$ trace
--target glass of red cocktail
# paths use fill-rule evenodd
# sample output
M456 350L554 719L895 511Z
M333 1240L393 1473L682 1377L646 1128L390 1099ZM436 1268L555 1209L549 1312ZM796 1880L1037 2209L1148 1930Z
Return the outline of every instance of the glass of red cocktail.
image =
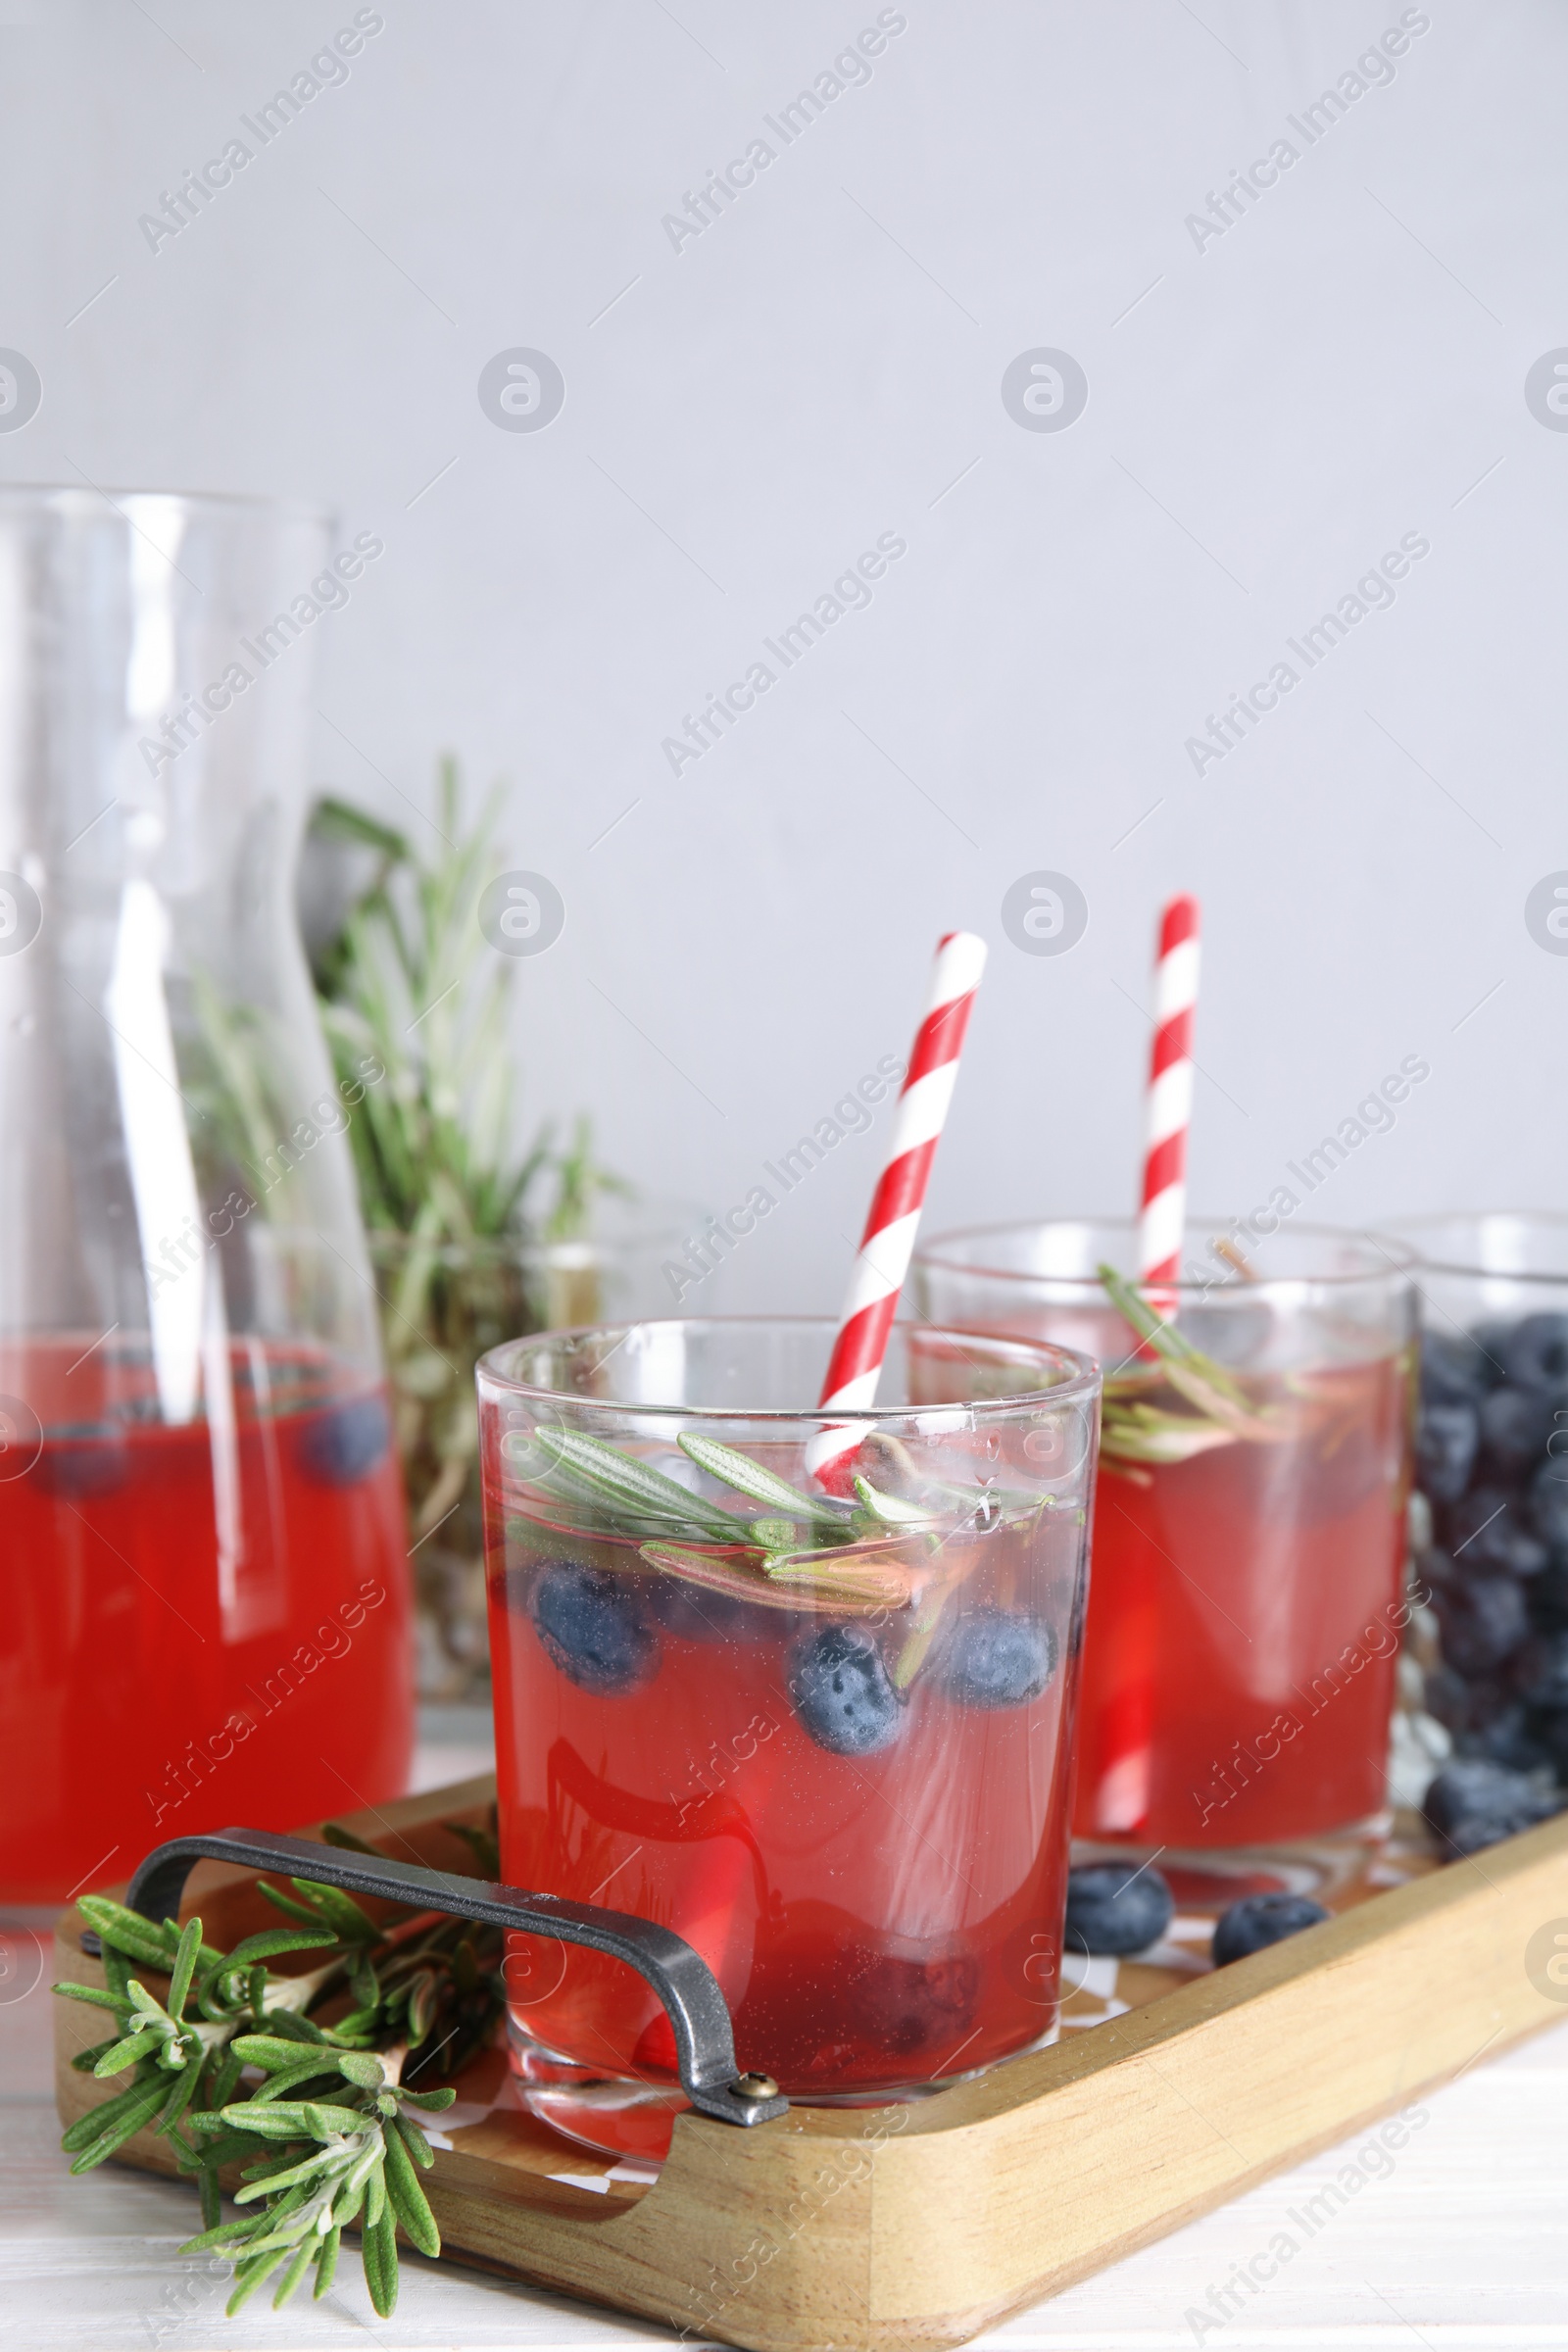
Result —
M886 1364L887 1405L826 1415L809 1408L834 1333L825 1321L662 1321L525 1339L487 1355L478 1371L503 1869L511 1884L631 1911L674 1928L710 1962L731 2005L740 2059L806 2102L893 2099L1017 2053L1054 2029L1067 1848L1070 1758L1101 1383L1091 1363L1050 1346L899 1326ZM520 1936L508 1962L514 2063L532 2109L595 2145L658 2156L681 2103L668 2022L644 1985L612 1959ZM834 1459L831 1494L807 1466L812 1438L850 1424L860 1443Z
M1093 1355L1104 1369L1104 1414L1096 1505L1094 1582L1086 1635L1074 1829L1083 1838L1175 1849L1254 1846L1310 1838L1372 1820L1385 1806L1389 1733L1401 1626L1413 1381L1410 1252L1372 1238L1297 1226L1219 1245L1210 1279L1139 1286L1125 1277L1136 1248L1133 1222L1055 1221L936 1236L914 1261L915 1304L934 1319L1063 1344Z

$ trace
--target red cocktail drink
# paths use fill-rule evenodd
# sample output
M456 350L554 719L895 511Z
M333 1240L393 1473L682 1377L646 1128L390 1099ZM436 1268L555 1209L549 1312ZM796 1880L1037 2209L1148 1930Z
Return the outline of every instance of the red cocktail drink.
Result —
M503 1868L511 1883L631 1911L673 1927L707 1958L730 2001L740 2058L806 2101L885 2097L982 2066L1037 2042L1054 2023L1066 1853L1069 1767L1094 1427L1094 1375L1061 1353L982 1341L946 1355L927 1338L889 1370L931 1404L865 1414L853 1468L862 1487L834 1501L804 1468L811 1414L707 1408L714 1396L809 1396L830 1335L817 1325L651 1325L608 1354L614 1333L521 1343L485 1360L481 1388ZM598 2144L660 2153L678 2098L671 2035L654 1997L613 1961L519 1936L509 1965L516 2062L534 2108ZM656 1510L621 1493L592 1446L673 1482ZM601 1354L622 1405L580 1394ZM669 1333L688 1335L655 1375Z
M1400 1626L1404 1529L1397 1470L1408 1413L1405 1365L1391 1359L1303 1377L1295 1390L1259 1382L1251 1399L1271 1436L1227 1444L1169 1464L1102 1460L1098 1490L1094 1580L1086 1642L1075 1830L1083 1837L1186 1846L1275 1843L1351 1823L1376 1813L1385 1801L1387 1746ZM1178 1410L1156 1388L1148 1400L1154 1410Z
M1146 1312L1126 1321L1092 1271L1125 1246L1116 1230L1062 1225L937 1238L917 1264L917 1297L934 1316L1058 1340L1095 1353L1105 1371L1104 1419L1096 1502L1093 1585L1086 1635L1074 1831L1083 1838L1179 1849L1276 1843L1340 1829L1377 1814L1385 1803L1388 1739L1401 1626L1411 1388L1408 1281L1380 1251L1349 1237L1290 1236L1296 1261L1258 1250L1245 1279L1182 1288L1152 1341Z
M320 1351L244 1342L230 1348L228 1409L172 1426L161 1421L148 1361L93 1340L8 1343L0 1353L5 1448L0 1463L0 1884L14 1902L56 1902L81 1884L121 1880L160 1838L241 1821L278 1830L400 1792L408 1770L412 1698L406 1533L384 1389L339 1371Z

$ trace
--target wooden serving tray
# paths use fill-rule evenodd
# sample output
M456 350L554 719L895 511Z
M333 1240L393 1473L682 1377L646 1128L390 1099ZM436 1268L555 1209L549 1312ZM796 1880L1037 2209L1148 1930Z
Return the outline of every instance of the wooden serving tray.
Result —
M1539 1927L1568 1915L1568 1816L1440 1870L1414 1831L1380 1847L1326 1846L1217 1864L1212 1886L1187 1881L1169 1941L1140 1963L1092 1962L1066 2003L1057 2043L911 2105L853 2110L802 2109L749 2132L682 2113L662 2171L615 2164L562 2139L519 2109L502 2051L487 2052L463 2078L427 2185L448 2259L516 2276L706 2337L756 2348L948 2346L1068 2285L1565 2015L1526 1973L1525 1948ZM1217 1973L1206 1965L1206 1923L1247 1886L1311 1884L1338 1915L1320 1927ZM455 1871L467 1851L441 1824L480 1816L494 1786L487 1778L348 1818L348 1826L388 1852ZM220 1944L276 1919L248 1875L203 1863L192 1875L186 1904ZM56 1998L57 2099L63 2124L117 2087L72 2070L68 2059L102 2034L93 2010ZM100 1965L79 1952L82 1916L70 1910L58 1924L60 1973L101 1983ZM117 2161L173 2175L168 2144L140 2133Z

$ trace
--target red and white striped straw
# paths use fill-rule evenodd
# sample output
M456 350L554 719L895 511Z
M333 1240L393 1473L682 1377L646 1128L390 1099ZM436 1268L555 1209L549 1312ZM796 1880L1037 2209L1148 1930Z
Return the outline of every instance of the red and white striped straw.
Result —
M974 935L956 931L939 942L928 1004L914 1041L898 1104L887 1155L872 1199L820 1399L823 1408L864 1409L873 1403L901 1290L907 1271L937 1144L949 1110L969 1017L986 959L986 943ZM861 1433L858 1424L818 1430L807 1446L807 1467L816 1473L858 1445Z
M1200 967L1200 910L1197 899L1183 894L1170 900L1162 911L1155 974L1154 1037L1152 1042L1147 1112L1146 1151L1138 1241L1140 1278L1149 1285L1173 1283L1178 1279L1186 1209L1186 1157L1194 1080L1192 1045Z

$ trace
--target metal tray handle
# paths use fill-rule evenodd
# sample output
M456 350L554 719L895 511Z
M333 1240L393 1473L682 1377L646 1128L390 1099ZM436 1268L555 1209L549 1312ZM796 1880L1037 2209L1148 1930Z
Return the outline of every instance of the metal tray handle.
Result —
M318 1843L298 1838L231 1828L222 1832L177 1838L156 1847L138 1866L127 1890L127 1907L155 1921L176 1917L188 1873L200 1858L304 1879L354 1894L370 1895L585 1946L623 1962L642 1976L658 1996L673 2030L682 2089L697 2112L725 2123L750 2128L785 2114L788 2104L768 2076L737 2073L731 2018L722 1990L701 1954L672 1931L633 1915Z

